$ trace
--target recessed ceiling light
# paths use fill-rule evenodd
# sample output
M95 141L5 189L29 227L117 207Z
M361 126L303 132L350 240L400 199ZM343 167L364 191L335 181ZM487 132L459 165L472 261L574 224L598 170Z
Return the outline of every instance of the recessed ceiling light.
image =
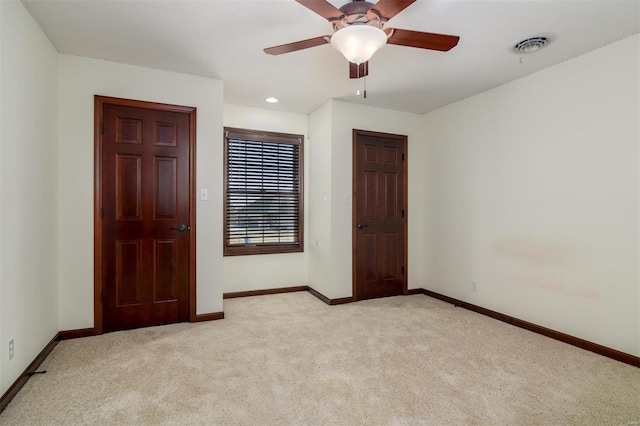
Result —
M271 103L277 103L279 100L277 98L273 97L269 97L265 99L266 102Z

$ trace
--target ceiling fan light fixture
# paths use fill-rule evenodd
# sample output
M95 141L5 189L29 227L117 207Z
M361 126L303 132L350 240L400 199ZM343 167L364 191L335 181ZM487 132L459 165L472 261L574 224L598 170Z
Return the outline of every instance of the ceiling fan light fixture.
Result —
M385 45L387 41L387 35L382 29L369 25L350 25L336 31L331 38L331 43L335 49L342 53L348 61L358 64L364 63L372 57L374 53Z

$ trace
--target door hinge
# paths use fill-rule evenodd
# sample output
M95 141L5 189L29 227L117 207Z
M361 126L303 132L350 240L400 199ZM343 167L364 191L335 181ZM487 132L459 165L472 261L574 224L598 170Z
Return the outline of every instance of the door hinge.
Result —
M404 265L401 269L401 273L404 274L405 274L405 269Z
M402 212L402 216L404 219L405 215L405 211L403 208Z
M104 132L104 123L101 122L100 125L100 133L103 134Z
M100 298L101 305L102 304L104 304L104 298L103 291L101 291Z
M405 153L402 153L402 161L405 161Z

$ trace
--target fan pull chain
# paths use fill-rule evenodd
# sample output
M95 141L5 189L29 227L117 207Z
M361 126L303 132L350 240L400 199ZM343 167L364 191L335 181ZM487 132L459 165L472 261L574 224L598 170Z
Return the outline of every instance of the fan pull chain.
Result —
M364 99L368 98L367 97L366 82L367 76L364 76Z
M358 82L360 78L360 77L359 73L360 69L359 63L356 62L356 82ZM356 91L356 96L360 96L360 90L358 87Z
M363 78L363 89L364 99L368 98L367 97L366 90L366 76L367 78L366 74ZM360 65L359 63L355 64L357 65L356 81L359 81L360 79ZM356 91L356 96L360 96L361 92L359 88Z
M364 99L368 98L367 97L366 82L366 75L363 79L363 89ZM356 91L356 95L359 96L360 96L361 92L360 89L357 89Z

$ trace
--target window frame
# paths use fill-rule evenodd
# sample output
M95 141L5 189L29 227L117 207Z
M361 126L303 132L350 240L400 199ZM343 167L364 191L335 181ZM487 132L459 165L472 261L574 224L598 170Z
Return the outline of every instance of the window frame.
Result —
M224 127L223 140L224 149L223 158L223 256L271 254L304 252L304 136L302 135L228 127ZM298 203L298 227L296 235L298 241L290 244L229 244L229 233L228 196L230 192L229 187L229 139L258 142L281 143L293 145L298 145L298 173L299 187L298 192L299 196Z

